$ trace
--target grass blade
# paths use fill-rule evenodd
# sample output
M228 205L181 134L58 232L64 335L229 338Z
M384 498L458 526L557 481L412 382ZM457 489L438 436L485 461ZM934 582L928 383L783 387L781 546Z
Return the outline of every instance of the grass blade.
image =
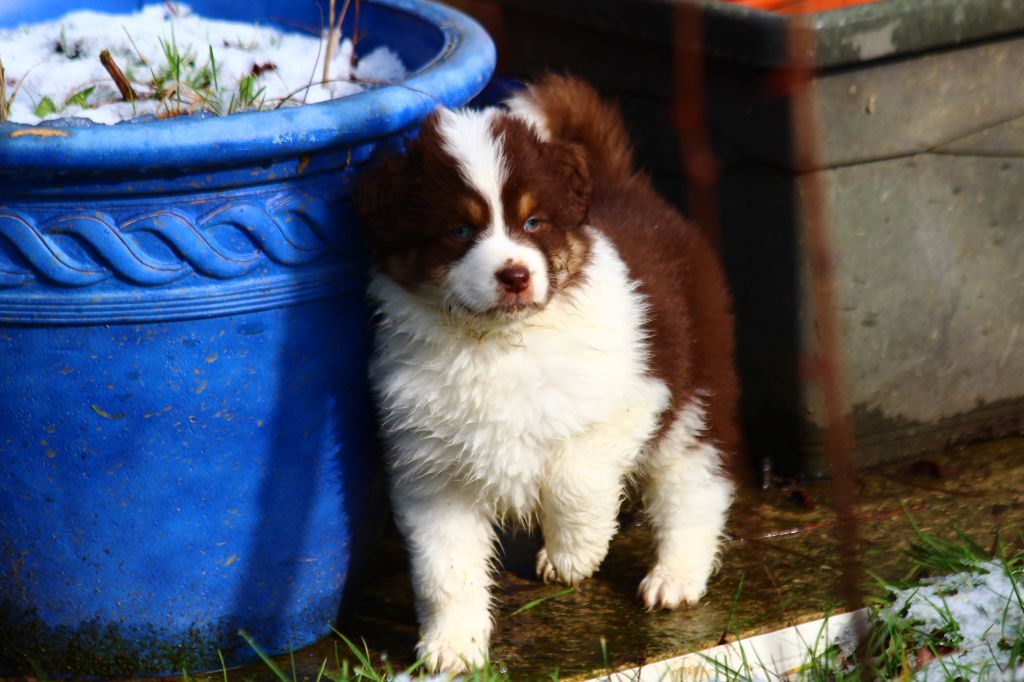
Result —
M554 594L536 599L526 603L511 613L510 617L515 616L530 610L547 601L565 596L576 591L574 587L568 587Z
M360 664L362 671L357 670L356 673L362 677L366 677L376 682L383 682L380 676L375 671L371 660L366 642L363 640L365 651L359 649L352 641L339 631L332 626L331 630L341 638Z
M217 651L221 666L223 678L223 682L228 682L228 670L222 652L218 649Z
M90 86L68 97L65 102L65 106L72 105L77 105L83 108L87 108L87 99L92 94L95 89L95 86Z
M323 679L327 663L327 658L325 657L319 670L314 682L319 682Z
M291 680L269 656L259 647L248 633L241 628L238 632L239 636L255 651L260 658L270 669L281 682L292 682Z

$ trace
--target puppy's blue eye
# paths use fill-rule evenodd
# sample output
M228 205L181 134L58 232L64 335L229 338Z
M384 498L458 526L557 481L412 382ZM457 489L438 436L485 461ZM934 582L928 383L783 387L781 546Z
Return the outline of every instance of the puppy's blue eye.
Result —
M464 241L469 239L473 236L474 232L473 228L468 225L460 225L449 232L449 235L456 240Z
M529 217L523 225L523 230L527 232L532 232L537 230L541 225L541 221L536 217Z

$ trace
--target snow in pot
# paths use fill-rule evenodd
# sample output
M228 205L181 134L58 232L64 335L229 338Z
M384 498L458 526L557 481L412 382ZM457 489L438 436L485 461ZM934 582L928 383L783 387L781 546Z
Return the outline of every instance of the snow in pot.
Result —
M360 92L366 83L397 83L406 77L406 70L394 52L382 46L357 59L351 39L339 42L338 30L324 31L323 36L283 31L250 23L207 19L193 13L185 4L151 5L130 16L80 10L51 21L0 30L0 59L6 95L0 90L0 120L31 124L62 118L82 118L99 123L114 123L144 115L164 117L201 112L221 115L246 110L261 110L319 102Z

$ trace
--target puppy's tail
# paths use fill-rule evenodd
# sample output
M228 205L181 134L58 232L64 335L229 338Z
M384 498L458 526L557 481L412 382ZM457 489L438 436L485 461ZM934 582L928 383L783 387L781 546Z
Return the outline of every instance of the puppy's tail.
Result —
M552 139L577 144L583 147L589 160L591 176L596 182L620 182L633 174L633 150L618 107L603 100L591 85L571 77L547 74L522 92L512 97L507 103L513 113L528 121Z

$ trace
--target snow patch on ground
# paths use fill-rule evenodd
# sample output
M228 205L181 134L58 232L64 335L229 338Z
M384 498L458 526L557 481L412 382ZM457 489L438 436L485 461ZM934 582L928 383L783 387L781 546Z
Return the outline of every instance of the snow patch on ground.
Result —
M971 571L937 578L924 579L920 586L892 592L893 603L879 612L876 619L883 622L894 617L915 622L915 629L923 633L944 634L943 640L952 650L922 664L910 678L915 682L930 682L961 678L967 680L1024 680L1024 664L1011 665L1009 646L1024 636L1024 594L1018 591L1022 588L1010 576L1006 566L999 562L982 562Z
M321 85L325 42L316 36L274 29L249 23L207 19L192 13L186 5L176 4L177 15L165 5L151 5L133 15L77 11L56 20L0 30L0 56L6 72L8 98L21 83L8 120L32 124L57 118L82 117L97 123L114 123L144 114L159 114L179 104L175 94L165 103L147 98L125 103L98 56L107 49L142 98L154 91L150 83L169 65L161 42L177 46L178 53L189 58L180 80L209 64L211 49L217 68L219 90L211 92L226 113L233 95L237 98L243 78L272 65L257 76L256 90L265 86L262 109L320 102L360 92L364 87L350 78L376 83L402 81L407 73L395 52L383 47L361 56L353 68L351 41L344 39L332 58L329 83ZM182 88L182 108L197 112L202 104L188 88ZM38 117L35 110L48 97L57 110ZM84 104L67 101L90 87L96 88L85 98Z

